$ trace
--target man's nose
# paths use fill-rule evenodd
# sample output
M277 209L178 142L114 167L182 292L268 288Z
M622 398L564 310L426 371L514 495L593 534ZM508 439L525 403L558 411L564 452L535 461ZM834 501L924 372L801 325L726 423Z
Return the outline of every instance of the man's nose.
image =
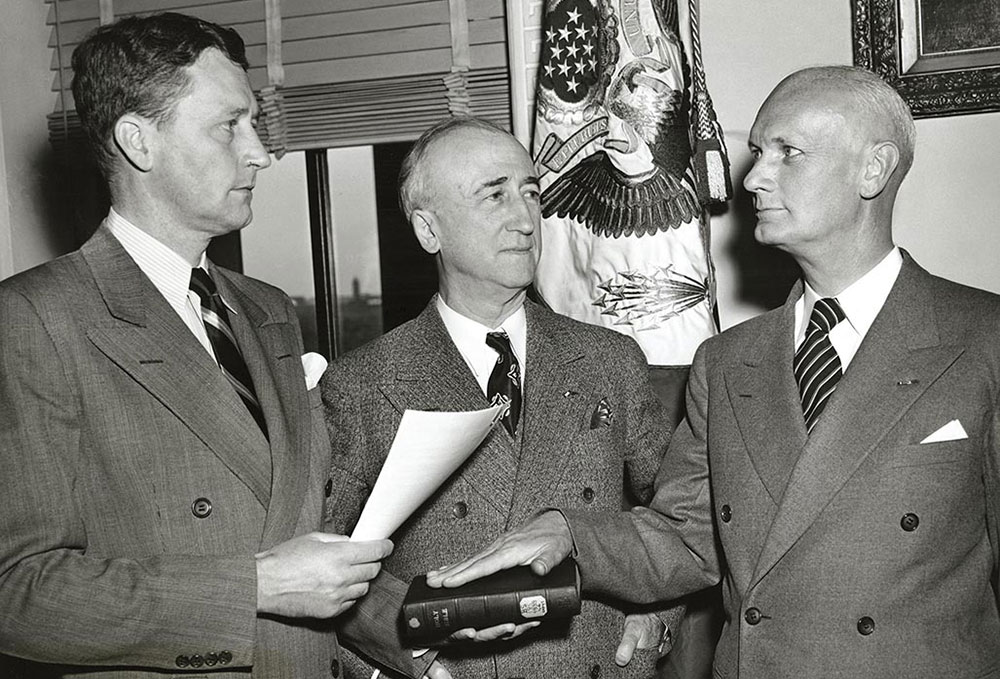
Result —
M540 214L537 201L527 198L522 198L517 204L516 211L511 220L509 225L509 229L518 231L526 235L530 235L539 227L540 221Z
M743 183L744 187L747 191L755 193L761 191L766 191L768 186L772 183L766 170L764 161L761 158L754 161L750 170L745 177Z
M271 163L270 155L260 140L255 130L252 130L247 151L247 164L258 169L266 169Z

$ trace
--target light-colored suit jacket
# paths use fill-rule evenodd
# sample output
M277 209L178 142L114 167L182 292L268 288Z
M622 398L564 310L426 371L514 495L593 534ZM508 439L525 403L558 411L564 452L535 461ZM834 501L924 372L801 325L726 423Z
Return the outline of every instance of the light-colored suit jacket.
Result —
M727 620L715 659L716 677L748 679L820 677L903 679L1000 677L1000 625L996 597L996 464L1000 446L998 416L1000 381L1000 297L930 276L904 252L904 264L893 289L810 436L806 435L796 383L792 373L794 305L802 290L798 284L782 308L749 321L706 342L697 353L689 381L686 423L679 426L657 481L657 493L649 511L600 519L568 511L586 582L610 594L642 593L647 598L676 595L714 580L720 567L712 542L720 540ZM921 443L952 420L959 421L968 438Z
M650 386L644 357L636 344L625 336L559 316L529 302L526 306L527 350L522 418L516 439L497 426L471 458L392 536L396 549L384 566L400 583L396 607L380 611L365 599L344 616L343 637L368 620L386 616L397 621L405 583L435 567L461 560L547 505L572 506L584 511L620 510L629 491L640 502L651 498L652 482L671 429ZM486 407L484 395L452 341L432 300L419 317L332 364L321 383L334 455L334 486L328 517L330 530L349 533L376 479L405 409L463 411ZM488 645L465 644L442 651L441 659L456 677L526 677L579 679L585 677L652 677L657 654L655 650L638 651L627 671L613 663L625 615L605 602L585 600L581 614L567 627L544 624L515 641ZM355 676L368 679L372 670L357 668ZM675 610L670 617L674 624L682 611Z
M303 343L290 300L278 289L214 266L210 269L224 298L234 308L231 322L267 420L269 443L211 357L111 234L103 226L80 250L0 283L0 599L4 613L0 629L0 653L51 665L28 665L27 677L60 676L88 667L95 678L161 677L163 672L211 671L213 677L248 676L274 678L331 677L339 672L338 648L328 624L257 617L255 554L296 535L319 529L329 466L329 445L321 415L318 388L307 394L301 359Z

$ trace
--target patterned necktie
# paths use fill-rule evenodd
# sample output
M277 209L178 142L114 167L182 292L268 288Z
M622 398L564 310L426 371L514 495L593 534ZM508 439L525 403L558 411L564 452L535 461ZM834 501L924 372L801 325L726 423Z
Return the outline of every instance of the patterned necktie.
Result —
M198 295L201 301L201 313L207 334L222 372L240 397L266 437L268 433L265 419L254 389L246 363L239 349L228 318L228 313L214 282L204 269L193 268L189 288Z
M522 397L519 365L513 353L508 336L504 331L486 333L486 344L498 353L497 361L489 377L487 388L487 397L491 406L501 403L509 403L509 410L501 421L510 434L514 436L519 419Z
M822 298L815 303L810 318L805 339L795 354L793 365L795 377L799 387L807 432L811 432L842 375L842 365L838 355L829 338L829 331L847 317L835 298Z

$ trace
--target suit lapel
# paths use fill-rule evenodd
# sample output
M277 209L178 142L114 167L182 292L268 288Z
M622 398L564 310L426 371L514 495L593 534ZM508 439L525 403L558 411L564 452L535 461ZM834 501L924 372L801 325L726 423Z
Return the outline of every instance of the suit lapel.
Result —
M566 458L573 453L572 443L583 429L589 426L588 399L592 391L581 387L581 375L571 366L586 355L573 334L560 332L535 305L526 301L527 340L524 408L523 407L521 456L509 526L518 525L541 507L561 480L562 471L567 468ZM550 471L543 474L538 471L543 469Z
M111 234L102 227L81 250L111 316L96 316L87 333L92 343L174 414L247 485L262 504L267 507L270 494L270 468L261 464L259 452L264 439L247 411L212 359L161 295Z
M792 291L780 312L771 316L771 326L761 332L756 342L747 348L742 361L727 370L726 381L728 396L751 461L775 505L780 501L792 469L807 438L803 419L799 394L792 370L794 310L795 301L801 293L801 284Z
M218 268L212 270L223 296L234 308L231 324L252 379L268 425L270 448L270 501L262 543L263 548L269 547L285 539L294 532L306 490L307 476L304 472L309 466L311 419L299 352L289 318L274 318L258 304L239 285L239 279Z
M408 334L402 337L394 357L395 375L378 386L379 390L401 415L406 409L423 410L456 411L478 410L487 407L485 396L447 331L436 308L437 300L435 296L416 320ZM496 426L458 472L489 503L504 513L508 511L515 475L512 440L502 427Z
M894 287L813 431L792 473L759 559L753 580L754 584L764 576L804 533L849 479L925 390L958 359L965 348L940 343L933 302L926 292L927 274L907 257Z

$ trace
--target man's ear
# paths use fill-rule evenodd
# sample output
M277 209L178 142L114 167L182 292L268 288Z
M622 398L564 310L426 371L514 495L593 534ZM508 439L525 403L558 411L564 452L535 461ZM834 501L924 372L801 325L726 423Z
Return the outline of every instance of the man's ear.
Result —
M113 130L113 136L115 144L131 165L142 172L148 172L152 167L152 135L156 130L155 124L146 118L135 114L125 114L116 121Z
M437 226L435 214L429 210L417 209L411 213L410 222L418 241L423 249L430 254L436 254L441 248L437 233Z
M872 199L879 195L886 187L899 164L900 152L896 144L890 141L884 141L876 144L869 150L861 181L861 196L866 199Z

